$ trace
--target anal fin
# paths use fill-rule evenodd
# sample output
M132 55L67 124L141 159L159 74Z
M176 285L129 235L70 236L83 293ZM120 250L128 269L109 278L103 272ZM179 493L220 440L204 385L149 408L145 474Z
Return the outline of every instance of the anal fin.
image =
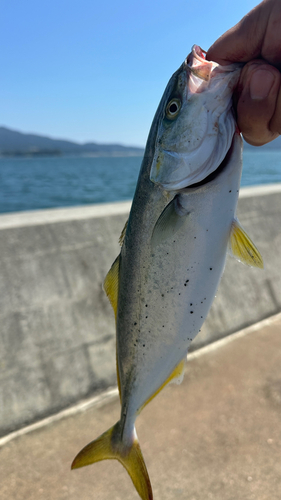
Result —
M179 384L182 382L184 374L186 361L186 355L175 368L162 385L150 396L140 408L138 411L138 415L142 410L145 406L146 406L161 392L164 387L170 383L174 383Z

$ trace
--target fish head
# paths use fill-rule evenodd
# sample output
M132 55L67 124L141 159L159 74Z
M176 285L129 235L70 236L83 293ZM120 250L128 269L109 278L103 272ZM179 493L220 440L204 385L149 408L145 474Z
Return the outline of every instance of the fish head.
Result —
M238 81L241 69L241 64L222 66L214 62L206 60L202 50L199 46L194 45L191 52L178 70L172 77L165 91L159 106L161 108L155 142L154 155L150 172L151 181L161 186L168 191L178 190L201 181L217 169L229 150L236 127L236 124L232 109L232 96L234 88Z

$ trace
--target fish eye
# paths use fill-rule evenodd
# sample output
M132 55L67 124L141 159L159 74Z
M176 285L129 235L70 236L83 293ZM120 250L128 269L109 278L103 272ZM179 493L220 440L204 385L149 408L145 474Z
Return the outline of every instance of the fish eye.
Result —
M179 99L175 98L168 103L168 104L166 108L166 114L167 118L172 119L174 119L178 114L180 110L181 106L181 102Z

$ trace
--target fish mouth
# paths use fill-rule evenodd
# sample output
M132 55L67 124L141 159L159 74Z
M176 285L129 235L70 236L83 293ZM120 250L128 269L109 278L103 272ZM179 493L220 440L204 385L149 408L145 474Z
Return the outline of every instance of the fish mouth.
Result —
M184 65L188 73L200 79L202 83L207 82L223 73L233 72L233 71L238 68L242 69L243 63L238 63L222 66L215 62L206 60L206 52L201 47L197 45L193 45L191 52L184 61ZM206 89L204 84L201 89L197 87L197 93Z
M218 66L218 64L210 61L207 61L205 57L206 53L201 47L197 45L193 45L191 53L187 57L184 64L185 64L187 70L193 75L207 82L210 80L210 76L213 69Z

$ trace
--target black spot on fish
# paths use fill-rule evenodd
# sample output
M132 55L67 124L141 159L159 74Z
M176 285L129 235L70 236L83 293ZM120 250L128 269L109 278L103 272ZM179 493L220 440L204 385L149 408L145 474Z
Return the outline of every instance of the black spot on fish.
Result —
M145 347L145 344L143 344L143 347Z
M229 194L230 193L233 191L229 190Z
M209 269L212 270L212 268Z
M194 304L190 303L190 307L191 306Z
M147 303L146 305L145 303L145 307L148 307Z
M193 311L190 311L190 314L193 314Z
M137 325L137 322L134 322L134 325Z
M201 316L201 319L203 319L203 316Z
M161 294L162 297L164 297L164 294Z
M148 317L149 316L144 317L147 319Z

